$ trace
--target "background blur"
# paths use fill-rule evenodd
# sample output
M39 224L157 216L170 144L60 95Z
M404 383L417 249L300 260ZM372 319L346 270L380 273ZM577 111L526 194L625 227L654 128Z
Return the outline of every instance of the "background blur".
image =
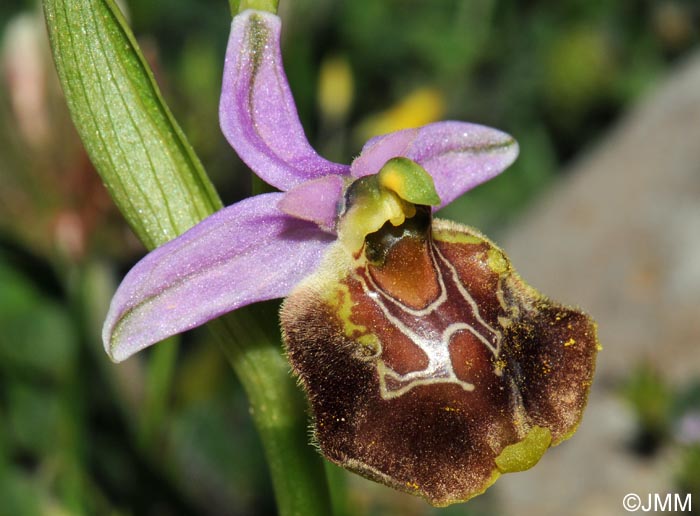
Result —
M452 204L442 215L479 228L504 245L527 281L565 302L578 303L599 320L602 345L598 377L579 437L548 453L533 471L504 477L486 494L464 505L436 511L421 501L335 470L347 482L348 514L624 514L620 500L628 491L695 493L694 504L700 510L700 327L700 278L697 237L700 226L700 58L700 5L694 0L453 0L281 0L285 65L307 134L316 149L330 159L348 163L370 136L443 119L467 120L503 129L518 138L522 154L511 170ZM190 333L160 352L147 351L117 367L108 361L99 338L103 316L118 280L144 252L111 203L74 133L54 72L40 10L34 1L2 0L0 10L0 514L267 515L275 509L260 446L248 416L247 403L223 356L205 331ZM217 116L220 78L230 19L227 2L220 0L126 1L125 10L167 101L228 205L250 194L251 177L219 132ZM651 243L668 243L657 259Z

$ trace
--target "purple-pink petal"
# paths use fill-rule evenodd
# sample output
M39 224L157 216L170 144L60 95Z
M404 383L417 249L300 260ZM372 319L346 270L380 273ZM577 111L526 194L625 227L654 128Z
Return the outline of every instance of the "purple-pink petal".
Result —
M344 181L342 177L334 175L330 175L298 185L286 193L278 204L278 209L296 218L313 222L317 224L324 230L334 233L338 214L338 207L342 196Z
M349 167L331 162L319 156L309 144L302 128L282 64L280 45L281 22L276 15L259 11L248 10L234 17L226 55L220 104L220 123L225 136L241 158L254 172L271 185L285 191L304 181L330 174L345 175L349 174Z
M120 362L140 350L165 338L200 325L222 314L254 302L287 296L295 284L317 268L324 251L334 238L311 223L295 219L279 211L276 206L283 194L271 193L250 198L217 212L182 235L150 253L128 273L113 298L103 330L105 349L113 360Z
M373 138L366 143L360 155L351 165L351 174L354 178L377 173L386 162L393 157L402 156L416 161L432 176L443 207L470 189L496 176L511 164L518 155L518 144L509 134L484 126L464 122L449 121L436 123L413 129L408 129Z

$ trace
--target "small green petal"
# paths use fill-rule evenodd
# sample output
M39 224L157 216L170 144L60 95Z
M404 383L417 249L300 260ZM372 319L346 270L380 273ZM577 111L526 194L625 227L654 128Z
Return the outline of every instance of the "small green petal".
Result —
M531 468L538 462L550 445L551 441L551 433L549 429L537 426L534 426L529 432L523 440L519 442L505 447L499 456L495 457L495 462L500 472L505 473L523 471Z
M378 175L380 185L389 190L393 191L403 199L411 203L420 205L433 206L439 205L441 201L436 191L432 177L419 164L405 157L397 157L391 159L383 166Z

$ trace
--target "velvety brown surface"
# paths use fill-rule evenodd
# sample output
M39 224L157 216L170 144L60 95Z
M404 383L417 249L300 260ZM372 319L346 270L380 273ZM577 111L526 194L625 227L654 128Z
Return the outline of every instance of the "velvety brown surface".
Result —
M315 425L315 437L323 453L331 460L368 477L422 496L437 506L464 500L484 491L499 475L494 461L504 447L521 441L533 426L549 427L555 444L572 433L580 419L592 377L597 346L594 323L584 314L551 302L524 284L494 245L468 228L435 220L433 233L418 226L401 233L395 228L382 228L393 235L372 241L371 263L360 258L338 276L320 274L303 283L284 303L281 316L289 360L309 398Z

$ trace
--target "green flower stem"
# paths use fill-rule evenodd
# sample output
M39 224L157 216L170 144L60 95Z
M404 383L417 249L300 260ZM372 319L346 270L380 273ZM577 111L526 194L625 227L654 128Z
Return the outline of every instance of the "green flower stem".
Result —
M209 324L248 395L252 416L261 437L272 478L280 516L327 516L332 514L331 503L322 460L309 442L305 404L300 392L289 373L289 365L284 357L278 344L279 336L275 325L264 325L275 330L267 332L259 322L266 320L265 311L270 314L270 304L263 304L240 309ZM271 315L276 318L276 310Z
M328 480L329 488L334 516L351 516L348 500L348 493L347 476L350 474L345 470L329 461L325 461L326 476ZM358 514L354 510L352 514Z
M85 355L83 365L97 366L107 388L116 404L115 408L122 412L130 438L135 439L138 462L157 474L169 491L175 492L179 482L173 454L163 448L162 437L166 435L165 426L168 422L174 367L178 352L179 336L173 337L148 351L143 360L133 360L117 365L109 361L101 346L95 344L100 342L103 319L116 286L111 267L104 263L91 260L73 268L72 273L65 275L71 277L67 290L81 322L81 339L85 340L89 356ZM109 507L109 502L103 498L99 488L93 484L92 479L83 477L80 485L82 493L89 493L89 502L98 505L85 510L73 511L78 514L108 513L108 509L98 510L99 506ZM75 392L84 392L87 387L83 382ZM84 443L83 435L77 437L76 443ZM82 395L73 394L73 399L82 399ZM80 452L85 456L85 449ZM82 378L76 374L74 378Z
M153 446L161 434L163 425L168 420L169 403L175 369L175 364L179 348L180 336L175 336L168 339L152 350L150 354L145 377L146 383L144 391L145 397L138 424L138 439L143 447Z
M100 375L104 378L111 393L110 398L115 400L119 409L123 413L131 431L137 434L137 427L133 420L135 415L143 412L143 386L146 381L143 361L133 361L117 366L109 360L100 343L104 314L108 311L110 300L116 288L114 272L111 266L98 260L87 260L78 266L61 264L59 276L67 279L65 286L77 317L80 322L81 336L88 344L87 349L91 352L90 359L100 370Z
M145 353L145 360L129 362L118 366L110 362L101 347L91 345L100 342L104 315L109 307L109 302L116 287L112 269L104 263L89 260L79 266L72 269L70 274L63 274L72 278L68 290L75 300L76 310L82 322L82 331L92 353L92 359L100 369L108 384L142 450L148 450L157 444L169 416L169 403L180 339L177 334Z

